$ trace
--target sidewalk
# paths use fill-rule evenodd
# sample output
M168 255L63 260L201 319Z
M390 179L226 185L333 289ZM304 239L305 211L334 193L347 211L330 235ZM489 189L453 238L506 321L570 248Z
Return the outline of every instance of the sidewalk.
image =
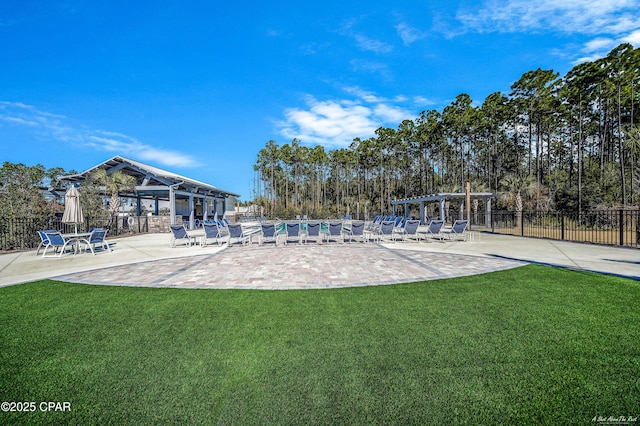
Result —
M397 283L473 274L515 267L527 263L543 264L579 270L598 272L640 279L640 250L490 234L481 234L475 242L405 242L376 244L364 243L289 245L285 247L261 246L221 248L216 245L201 247L169 246L170 234L145 234L109 240L114 252L91 254L66 255L61 258L42 258L33 251L0 255L0 286L50 278L98 284L203 288L318 288Z

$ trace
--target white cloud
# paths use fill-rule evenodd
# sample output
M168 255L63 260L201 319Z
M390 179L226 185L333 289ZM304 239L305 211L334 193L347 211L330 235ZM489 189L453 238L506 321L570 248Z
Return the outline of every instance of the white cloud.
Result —
M467 32L500 32L504 33L521 32L559 32L567 34L578 34L595 37L579 49L582 56L573 63L577 63L596 60L604 56L613 48L622 43L629 43L637 47L640 43L640 0L497 0L487 0L479 7L458 12L457 17L465 28L456 34Z
M395 28L398 34L402 40L405 45L408 45L427 36L426 33L422 32L419 30L405 23L401 23L397 25L396 24Z
M344 90L348 93L352 94L366 102L372 103L381 102L385 99L380 97L373 92L365 90L355 86L345 87Z
M639 7L638 0L519 0L489 0L479 9L460 11L456 17L471 31L488 32L512 32L546 30L560 31L565 33L596 34L608 33L615 34L631 31L640 27L640 19L637 13Z
M414 96L413 99L414 104L418 105L422 107L436 105L438 102L434 100L421 96Z
M285 120L277 123L280 134L290 139L296 138L306 144L317 144L330 147L347 147L352 143L354 138L363 138L373 137L377 128L386 126L395 127L403 120L412 118L412 113L400 106L393 104L386 99L356 87L345 88L346 92L355 95L358 99L347 99L319 101L310 95L306 96L305 101L307 108L291 108L284 111ZM401 96L394 99L405 99Z
M626 43L629 43L636 47L640 46L640 29L637 29L631 33L621 38L621 42L622 41Z
M354 37L358 46L359 47L364 50L371 51L377 53L388 53L392 51L393 47L391 44L381 41L373 39L361 34L355 34Z
M163 165L182 167L186 167L198 165L197 161L193 158L175 151L156 148L127 135L121 133L75 127L66 123L68 119L64 116L53 114L39 110L32 106L17 102L0 101L0 127L3 122L13 126L27 127L40 137L54 140L72 145L87 147L100 151L113 152L121 155L130 156L144 160L152 160Z

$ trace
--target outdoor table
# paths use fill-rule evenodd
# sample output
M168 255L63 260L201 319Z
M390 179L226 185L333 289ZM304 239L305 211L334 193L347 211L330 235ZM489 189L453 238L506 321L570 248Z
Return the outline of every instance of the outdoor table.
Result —
M206 237L205 230L202 228L196 228L198 229L187 230L186 232L189 237L194 238L194 240L202 246L204 245L204 240Z
M71 233L61 234L62 238L66 241L72 241L75 243L74 246L74 254L77 254L79 251L79 242L81 239L89 237L92 234L89 232L82 232L78 233Z

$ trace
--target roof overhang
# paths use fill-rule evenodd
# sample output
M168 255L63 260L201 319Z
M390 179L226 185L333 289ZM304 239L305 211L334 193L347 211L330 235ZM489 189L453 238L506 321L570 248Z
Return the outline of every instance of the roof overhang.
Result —
M231 196L239 197L239 195L199 181L127 158L120 156L116 156L78 174L63 176L61 180L73 183L81 183L87 180L97 169L103 169L110 173L120 170L136 179L136 192L122 195L136 197L134 196L168 199L171 189L176 194L183 196L201 198L207 197L224 198Z

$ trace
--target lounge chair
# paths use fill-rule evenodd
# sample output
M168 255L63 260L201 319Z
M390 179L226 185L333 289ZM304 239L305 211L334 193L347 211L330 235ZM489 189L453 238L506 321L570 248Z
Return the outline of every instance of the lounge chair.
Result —
M262 245L266 241L271 241L275 242L276 247L278 245L276 225L275 223L261 223L261 232L259 235L259 245Z
M365 231L370 232L377 232L381 223L383 219L383 217L379 215L376 215L373 220L372 222L368 223L365 227Z
M202 246L206 246L209 240L215 240L219 246L222 244L222 237L221 237L218 224L211 221L205 221L203 224L204 234L206 234L202 237L201 244Z
M244 227L243 229L242 224L237 223L235 224L228 224L227 227L229 233L228 238L228 244L231 245L233 239L242 244L245 245L251 242L251 238L254 233L245 232Z
M103 229L97 228L92 230L90 234L87 238L78 240L80 244L84 247L85 251L87 247L91 250L92 254L95 255L95 249L100 246L104 250L113 251L109 246L108 242L106 241L106 237L107 231Z
M348 235L350 243L353 239L361 238L362 242L366 242L367 238L365 235L365 223L361 221L353 221L350 228L345 235Z
M221 219L214 219L214 224L215 222L218 226L218 231L221 238L227 238L227 240L229 236L228 221L227 223L225 218L225 220Z
M373 235L377 238L378 242L381 242L383 238L387 238L387 237L391 240L395 239L394 231L395 225L395 220L386 220L381 222L378 232Z
M404 242L407 238L407 237L415 239L419 239L419 235L417 232L420 221L418 220L406 220L403 227L394 228L394 234L400 237Z
M184 242L186 246L191 246L193 237L189 236L184 225L169 225L172 233L171 243L171 247L175 247L177 242Z
M68 248L73 250L75 252L77 239L65 239L59 231L45 231L47 242L44 248L42 258L58 257L58 258L62 256ZM47 256L46 254L48 247L54 248L54 254L55 250L59 250L57 255L51 255Z
M304 239L305 243L310 239L315 239L316 242L321 242L320 227L321 229L320 223L318 222L310 222L306 223L306 231L304 234Z
M300 244L302 241L302 236L300 230L300 224L301 223L298 222L294 223L286 223L286 228L285 245L286 245L289 239L295 239Z
M344 242L344 238L342 230L343 226L342 222L329 222L327 231L325 235L326 241L328 242L332 239L340 242Z
M443 239L443 234L442 236L441 230L444 224L444 220L431 220L426 231L425 230L424 235L425 239L430 238L437 238L441 240Z
M38 247L36 253L36 257L37 255L38 257L40 248L45 247L48 243L49 242L48 238L46 234L48 232L57 232L57 230L41 230L37 231L38 234L41 239L41 241Z
M456 220L452 226L452 228L444 233L449 240L457 239L461 239L465 241L469 239L469 233L467 229L468 225L468 220Z

